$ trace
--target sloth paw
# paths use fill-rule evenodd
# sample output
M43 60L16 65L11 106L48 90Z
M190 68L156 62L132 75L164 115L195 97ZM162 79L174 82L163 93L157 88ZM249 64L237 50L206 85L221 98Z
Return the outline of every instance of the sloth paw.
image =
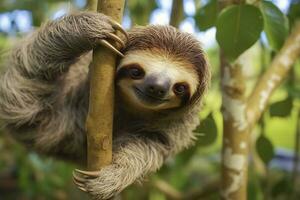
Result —
M125 47L125 41L124 43L120 37L116 35L117 31L121 32L125 37L127 41L128 39L128 35L127 33L122 27L119 23L111 19L109 19L109 22L112 27L113 28L115 32L113 33L107 33L106 36L108 38L104 39L97 40L98 44L102 45L111 50L115 53L122 57L124 57L124 55L115 47L111 44L105 39L109 39L109 40L114 42L115 44L119 44L121 48Z
M108 199L119 193L123 188L120 183L118 172L116 172L116 169L112 166L108 166L98 171L84 171L76 169L73 173L73 181L78 188L79 189L90 194L94 199Z
M100 173L99 171L84 171L76 169L75 168L75 173L73 170L73 181L76 186L81 190L85 192L89 192L88 191L86 187L86 183L89 181L98 177Z

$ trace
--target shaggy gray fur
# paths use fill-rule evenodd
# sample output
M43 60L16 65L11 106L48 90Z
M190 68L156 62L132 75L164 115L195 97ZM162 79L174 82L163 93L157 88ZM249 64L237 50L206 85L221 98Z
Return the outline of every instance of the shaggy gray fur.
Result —
M88 52L95 47L97 39L107 39L107 33L113 33L114 29L110 24L107 17L102 14L83 12L69 15L60 19L46 24L21 42L14 48L7 62L5 71L0 80L0 118L3 122L7 131L17 140L23 143L29 148L44 154L50 155L74 161L81 164L86 164L86 136L84 127L88 105L88 67L91 57ZM122 109L122 105L116 93L116 100L114 126L113 163L100 171L99 177L87 183L87 188L96 199L106 199L120 192L126 187L143 176L160 168L166 158L193 144L194 136L193 130L199 123L198 116L200 101L195 102L173 113L167 117L163 114L150 118L142 118L129 113ZM189 59L193 57L201 59L195 68L204 68L199 71L200 80L198 98L199 99L207 85L209 71L200 46L197 40L190 36L189 42L193 47L193 51L189 53ZM128 45L123 51L124 54L134 48L133 41L137 32L141 32L144 28L139 28L129 33L130 39ZM175 28L165 27L164 32L156 31L158 35L163 34L168 34L167 30L175 31ZM188 52L188 49L182 49L181 59L186 59L184 52ZM162 30L162 27L151 26L151 30ZM185 34L176 31L179 37L184 38Z

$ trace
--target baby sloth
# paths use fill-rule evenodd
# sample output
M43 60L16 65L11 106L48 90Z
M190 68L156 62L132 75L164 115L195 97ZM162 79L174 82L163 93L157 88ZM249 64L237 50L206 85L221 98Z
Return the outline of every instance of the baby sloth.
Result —
M69 15L46 24L21 42L13 49L6 63L6 68L0 79L0 118L8 133L27 147L40 153L50 155L69 160L82 164L86 163L86 142L85 121L87 114L89 98L89 80L88 67L91 60L90 51L100 44L104 45L120 55L125 55L118 60L115 80L116 90L113 135L113 162L96 173L89 174L78 171L74 175L74 181L82 190L87 191L96 199L108 199L121 191L126 187L150 172L158 170L162 165L165 159L192 145L195 138L193 131L199 122L200 99L207 87L210 75L209 68L199 42L192 35L181 32L171 26L156 26L136 27L128 32L128 38L115 36L118 30L126 35L124 30L119 25L103 14L88 12L82 12ZM120 52L108 42L112 40L124 45Z

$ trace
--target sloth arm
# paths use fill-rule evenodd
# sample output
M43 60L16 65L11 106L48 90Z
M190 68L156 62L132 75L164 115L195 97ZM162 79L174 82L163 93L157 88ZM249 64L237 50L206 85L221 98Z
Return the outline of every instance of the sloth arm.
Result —
M113 159L112 164L101 169L101 171L96 173L94 177L83 179L84 176L80 176L80 173L74 174L74 178L78 186L86 190L96 199L108 199L117 194L137 180L142 180L148 173L157 171L162 165L169 152L168 146L155 140L145 137L137 137L130 135L114 141Z
M0 79L0 118L9 133L27 146L36 150L42 153L56 155L73 159L82 159L85 154L84 149L85 144L84 125L88 104L87 71L88 65L79 67L77 62L81 56L93 49L96 45L98 39L107 39L109 33L114 33L115 31L108 17L102 14L87 12L82 12L69 15L57 20L47 23L17 45L12 51L6 63L6 70L2 75Z
M178 119L175 120L159 131L152 132L150 131L144 131L138 134L128 134L122 138L115 138L113 146L113 159L112 164L103 168L98 172L92 172L94 176L86 176L84 172L78 172L74 174L75 183L81 188L89 192L96 199L107 199L119 193L128 186L137 181L140 181L149 173L157 171L162 165L165 159L175 154L192 145L196 139L195 134L193 131L199 123L198 108L197 108Z

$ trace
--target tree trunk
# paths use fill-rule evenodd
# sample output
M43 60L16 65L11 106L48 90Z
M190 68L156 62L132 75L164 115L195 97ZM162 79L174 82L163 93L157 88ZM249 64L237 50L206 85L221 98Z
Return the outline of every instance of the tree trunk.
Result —
M222 85L222 98L223 102L222 106L223 118L223 138L222 161L222 195L223 199L242 200L247 200L247 174L249 150L250 134L267 106L268 101L274 91L282 82L285 78L300 54L300 24L298 23L286 41L284 45L273 60L270 65L257 83L248 99L245 98L245 81L241 66L239 66L239 60L243 59L245 53L238 58L233 64L227 63L223 55L221 55Z
M222 169L222 189L221 194L223 199L227 199L246 200L247 172L247 166L249 150L249 134L246 120L246 116L245 79L243 69L240 63L243 58L248 55L243 55L232 64L228 63L225 58L223 53L221 53L221 75L222 97L223 130Z

